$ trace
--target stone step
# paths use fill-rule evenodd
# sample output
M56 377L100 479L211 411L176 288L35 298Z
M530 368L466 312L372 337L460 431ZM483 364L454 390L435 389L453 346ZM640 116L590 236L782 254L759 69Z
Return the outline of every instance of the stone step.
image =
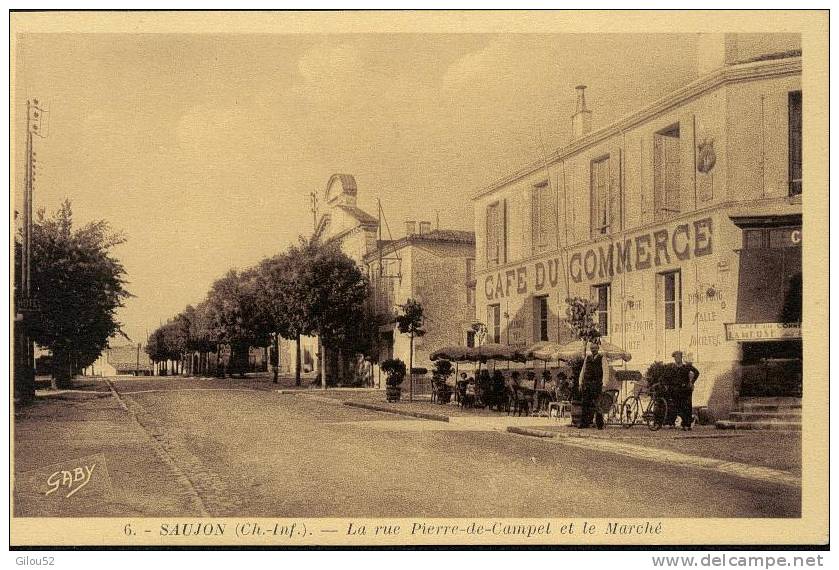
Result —
M771 421L744 421L720 420L715 423L716 429L735 430L768 430L791 431L801 431L801 422Z
M748 403L741 403L738 407L740 411L757 412L761 411L774 412L779 412L800 413L801 407L800 403L797 405L792 404L788 405L762 404Z
M785 406L800 407L802 398L798 397L781 396L777 397L765 396L763 397L742 397L739 401L741 405L746 404L770 405L779 406Z
M801 422L801 417L800 410L796 411L790 411L786 410L780 411L757 411L749 410L749 411L730 412L729 419L733 421L782 421Z

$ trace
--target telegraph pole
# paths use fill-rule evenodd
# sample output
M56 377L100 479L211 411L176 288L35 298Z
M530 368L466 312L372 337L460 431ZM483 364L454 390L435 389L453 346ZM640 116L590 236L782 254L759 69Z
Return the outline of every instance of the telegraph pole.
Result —
M15 370L14 378L15 386L14 396L16 400L23 402L33 400L35 395L34 344L29 329L36 310L32 298L31 273L33 189L36 171L36 155L34 151L33 134L42 136L42 118L43 112L38 99L27 100L26 110L27 118L25 150L22 241L21 245L19 290L15 294Z

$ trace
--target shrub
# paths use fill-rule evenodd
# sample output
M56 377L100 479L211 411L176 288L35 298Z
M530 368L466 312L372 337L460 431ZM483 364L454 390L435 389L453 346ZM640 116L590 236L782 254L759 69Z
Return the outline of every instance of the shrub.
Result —
M387 385L393 387L401 385L405 378L406 374L406 366L404 362L399 359L387 359L381 363L381 369L387 376Z
M434 366L433 375L435 379L440 379L444 380L453 374L454 370L452 365L450 361L446 360L436 360Z

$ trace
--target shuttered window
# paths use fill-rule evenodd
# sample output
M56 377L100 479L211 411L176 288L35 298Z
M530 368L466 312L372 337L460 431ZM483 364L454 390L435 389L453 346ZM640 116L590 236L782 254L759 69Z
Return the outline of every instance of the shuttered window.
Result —
M534 252L547 249L556 236L556 211L555 196L549 183L545 181L533 186L531 203L532 207L531 213L532 243Z
M790 196L802 194L802 96L801 91L789 92L788 100L789 114L789 192Z
M591 233L592 237L609 233L610 229L610 208L611 204L610 195L610 157L606 156L591 162Z
M486 213L486 245L487 261L489 266L498 265L506 262L506 201L501 201L488 206Z
M655 216L656 220L666 219L678 214L680 210L680 140L679 125L677 124L654 135L654 196Z

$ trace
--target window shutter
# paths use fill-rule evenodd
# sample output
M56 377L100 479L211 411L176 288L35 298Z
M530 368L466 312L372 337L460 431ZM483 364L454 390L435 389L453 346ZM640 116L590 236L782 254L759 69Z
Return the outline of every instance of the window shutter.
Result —
M541 220L540 213L540 209L542 206L540 199L541 187L533 187L530 194L531 206L531 248L533 252L538 251L540 243Z
M594 237L599 234L599 222L597 212L598 208L597 208L599 197L598 197L597 174L598 166L596 162L590 162L590 236Z
M499 250L498 263L507 263L507 200L503 199L501 203L500 221L501 219L500 228L501 232L498 240L499 242Z
M622 165L621 156L621 149L618 147L611 152L609 161L610 169L609 204L609 233L616 233L622 230L621 217L622 194L623 190L621 185L622 181L621 172Z
M496 207L493 205L487 207L486 212L486 255L487 261L491 263L497 259L496 229L494 220L495 216Z
M654 218L658 220L662 219L664 215L663 206L664 208L664 179L663 164L664 160L663 136L656 134L653 138L654 143L653 147L653 179L654 177L653 193Z

